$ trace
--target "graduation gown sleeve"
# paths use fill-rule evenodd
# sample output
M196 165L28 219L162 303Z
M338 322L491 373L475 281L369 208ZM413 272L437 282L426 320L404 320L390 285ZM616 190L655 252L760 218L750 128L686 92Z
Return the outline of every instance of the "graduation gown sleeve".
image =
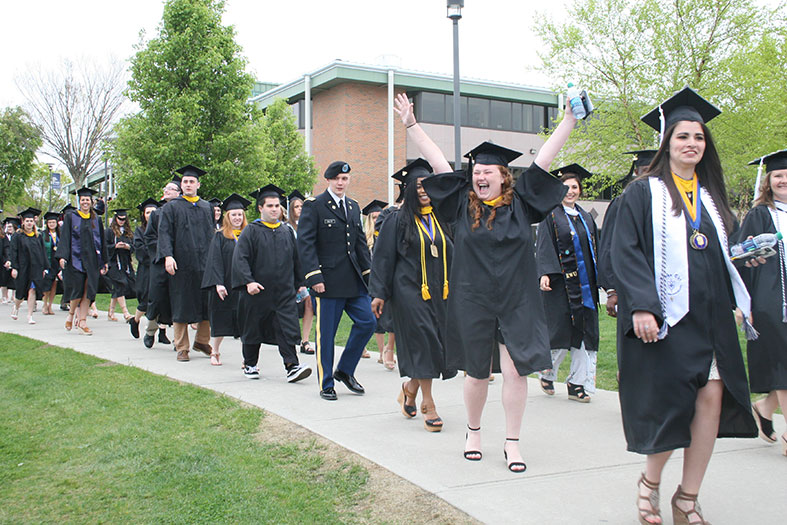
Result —
M438 217L442 222L453 225L456 221L466 213L467 205L467 193L471 187L465 171L459 171L440 174L423 179L422 184L430 198L433 207L437 213Z
M553 218L550 214L546 219L539 224L537 232L537 241L536 254L537 272L538 276L559 274L563 272L558 258L554 236Z
M663 322L661 307L655 281L653 263L653 237L651 195L647 180L633 181L620 198L620 206L616 220L614 237L612 241L611 249L615 256L611 258L612 268L616 278L617 290L627 308L623 311L619 302L619 323L623 323L624 334L633 336L632 314L637 311L647 311L654 315L659 325Z
M209 248L205 268L201 285L202 288L210 288L219 285L225 286L228 290L232 288L230 283L225 283L225 269L224 260L222 252L222 239L219 237L224 237L222 231L217 231L214 235Z
M533 224L542 222L551 211L562 202L563 198L568 191L566 186L557 178L534 163L525 170L515 183L514 190L520 197L525 207L525 212Z
M384 221L375 244L374 256L372 260L372 270L370 278L369 289L370 297L379 298L387 301L391 298L393 290L397 256L397 230L396 225L399 212L397 211L388 215Z

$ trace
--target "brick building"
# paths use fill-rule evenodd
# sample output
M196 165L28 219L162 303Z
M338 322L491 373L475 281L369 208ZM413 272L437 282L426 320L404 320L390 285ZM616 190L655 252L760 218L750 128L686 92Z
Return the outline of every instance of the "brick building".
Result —
M417 148L407 141L405 130L392 108L395 94L406 92L414 102L417 119L451 162L454 158L453 136L453 78L449 76L402 70L394 67L361 65L335 61L292 82L277 86L259 83L251 101L265 108L277 98L285 98L293 109L299 128L304 133L307 152L313 155L320 174L333 160L344 160L352 166L352 179L349 194L363 206L374 198L391 202L396 194L389 175L419 156ZM512 164L515 169L529 166L543 142L537 133L548 127L557 115L558 96L547 90L519 85L476 80L464 80L460 82L462 117L462 154L487 139L525 154ZM327 185L321 177L314 188L314 193L322 192Z

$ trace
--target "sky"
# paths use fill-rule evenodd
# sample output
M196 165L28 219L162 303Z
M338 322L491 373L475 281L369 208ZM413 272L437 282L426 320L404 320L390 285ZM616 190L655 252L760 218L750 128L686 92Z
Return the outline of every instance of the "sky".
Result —
M446 74L453 73L452 23L446 16L446 0L398 0L392 3L381 0L292 0L288 1L226 0L223 22L236 28L236 40L242 47L251 73L260 81L285 83L338 59L365 64L391 64L404 69ZM31 68L54 69L65 58L75 61L82 59L105 60L110 56L126 62L131 56L143 30L148 38L156 37L163 10L163 0L108 1L104 0L30 0L4 2L0 47L3 51L0 72L0 107L23 104L24 100L13 79ZM532 69L540 63L537 52L541 43L532 31L534 2L518 0L466 0L459 26L460 72L462 77L549 87L551 81ZM554 0L539 7L551 16L563 16L564 0Z

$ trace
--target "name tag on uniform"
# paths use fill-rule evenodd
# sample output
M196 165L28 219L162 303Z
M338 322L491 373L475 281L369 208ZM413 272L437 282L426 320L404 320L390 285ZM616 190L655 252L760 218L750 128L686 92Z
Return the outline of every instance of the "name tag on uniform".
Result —
M326 218L323 220L324 224L330 225L329 226L334 224L336 223L336 219L332 218Z

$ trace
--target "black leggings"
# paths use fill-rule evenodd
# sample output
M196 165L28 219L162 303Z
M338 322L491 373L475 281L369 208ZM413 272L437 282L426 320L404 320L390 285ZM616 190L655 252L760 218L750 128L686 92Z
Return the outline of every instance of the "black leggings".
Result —
M274 326L276 339L279 352L283 360L284 365L287 370L299 364L298 356L295 349L295 345L288 344L278 324L278 320L274 320ZM242 349L245 366L257 366L259 358L259 354L261 343L242 343Z

